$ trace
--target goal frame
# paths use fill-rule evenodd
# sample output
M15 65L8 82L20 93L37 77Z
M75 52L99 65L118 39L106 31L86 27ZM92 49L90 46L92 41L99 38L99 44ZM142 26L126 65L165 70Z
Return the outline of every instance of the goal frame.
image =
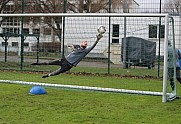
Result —
M39 17L51 17L55 16L68 17L161 17L165 18L165 29L164 48L164 62L163 81L163 88L162 92L155 92L145 91L143 92L130 90L120 89L119 90L110 88L105 88L101 88L101 92L104 89L104 91L111 92L119 92L139 94L153 95L157 95L162 96L162 102L167 102L167 95L168 97L169 93L167 93L167 69L168 49L168 45L169 23L169 14L156 14L148 13L150 14L140 13L30 13L26 14L0 14L0 17ZM95 87L76 86L62 85L50 85L43 83L39 83L33 82L35 83L29 82L16 81L4 80L0 80L0 82L9 83L25 84L32 85L42 85L46 86L46 85L51 87L52 86L64 87L78 89L83 89L94 90L98 89L99 91L99 88Z

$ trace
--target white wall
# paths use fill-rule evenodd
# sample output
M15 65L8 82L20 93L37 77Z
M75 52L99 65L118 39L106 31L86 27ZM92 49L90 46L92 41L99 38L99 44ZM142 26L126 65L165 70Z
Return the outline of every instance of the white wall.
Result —
M109 35L109 18L107 17L66 17L65 32L65 45L70 44L80 44L80 42L86 40L89 42L89 47L93 44L96 39L97 29L100 25L104 25L106 27L107 31L103 36L104 36L97 45L95 49L90 52L93 53L103 53L106 49L108 47ZM149 32L148 28L149 24L159 24L158 18L153 18L155 19L149 18L142 18L138 17L140 18L127 18L127 31L126 29L127 36L134 36L146 39L152 41L157 42L157 47L158 45L158 39L156 38L148 38L148 32ZM111 26L110 31L110 36L111 34L110 40L112 43L112 24L119 24L120 26L119 39L119 43L121 46L122 39L124 36L124 19L123 17L117 18L119 17L112 17L110 22ZM180 49L181 49L181 42L180 44L181 38L181 18L179 17L174 17L175 23L175 31L176 47ZM41 36L40 38L40 42L51 42L51 36ZM20 38L18 37L12 38L14 37L10 37L8 41L8 42L11 47L11 42L16 41L20 43ZM34 43L36 42L36 38L34 37L27 37L25 41L25 42ZM1 43L5 41L1 37L0 40L0 50L4 52L4 48ZM163 39L161 39L161 53L163 53ZM12 48L10 49L13 51L16 49ZM27 49L25 50L30 50L31 52L31 49ZM161 22L164 23L164 21ZM158 47L157 50L158 52Z
M104 35L97 47L93 50L92 49L92 53L103 53L104 50L108 47L109 35L109 18L107 17L71 17L67 18L66 17L65 32L65 45L70 43L74 44L78 44L82 41L86 40L90 42L90 46L94 43L95 39L95 35L97 34L97 27L99 27L99 25L103 25L106 27L107 31ZM156 42L157 44L157 49L156 53L158 53L158 38L149 38L149 25L159 25L159 18L143 17L145 18L137 17L128 17L130 18L126 18L127 22L127 30L126 28L127 37L132 36L138 37L152 41ZM122 39L124 36L124 18L122 17L113 17L112 16L110 24L111 23L110 33L111 37L110 41L112 42L112 25L115 24L119 24L120 26L119 39L119 43L121 46ZM177 21L181 19L177 17L174 17L175 21L175 29L175 33L176 45L181 49L181 45L179 46L180 36L181 31L179 28L181 25L181 21ZM163 46L163 38L161 38L161 53L162 55L164 51ZM164 26L164 19L163 18L161 22ZM169 29L171 29L171 22L170 25ZM171 32L170 36L172 40Z

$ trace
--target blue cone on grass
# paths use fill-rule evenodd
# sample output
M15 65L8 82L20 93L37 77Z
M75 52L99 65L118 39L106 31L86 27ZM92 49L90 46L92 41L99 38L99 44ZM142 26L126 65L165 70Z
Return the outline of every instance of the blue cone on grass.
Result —
M43 87L39 86L34 86L30 89L29 93L32 94L38 95L42 94L46 94L47 92L46 91Z

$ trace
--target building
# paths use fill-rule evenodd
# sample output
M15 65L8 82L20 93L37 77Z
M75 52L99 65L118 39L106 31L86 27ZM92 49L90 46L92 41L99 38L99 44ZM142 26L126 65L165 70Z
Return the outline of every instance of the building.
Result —
M107 31L99 44L92 51L88 56L93 57L101 57L99 56L106 58L108 57L108 46L110 41L110 47L111 61L116 64L120 64L121 60L121 51L122 41L126 32L126 37L130 37L130 36L142 38L151 41L156 42L156 53L158 56L159 50L159 18L157 17L127 17L126 20L126 28L125 30L124 23L125 25L124 18L125 17L111 17L110 26L110 33L109 30L109 18L107 17L73 17L69 18L66 18L65 31L65 45L71 43L75 44L80 43L80 42L85 40L89 41L90 46L95 40L97 32L97 27L101 26L99 25L103 25L106 27ZM180 25L181 27L181 18L179 17L174 17L174 24L175 30L174 28L175 33L176 47L181 48L179 43L181 39L179 38L181 38L179 34L181 34ZM165 37L164 35L165 31L165 27L164 20L162 17L161 21L161 25L160 29L161 33L160 38L160 53L163 57L164 51L164 46L163 48L164 43L163 41ZM173 38L173 30L172 23L170 20L169 27L169 39L172 40Z
M123 17L119 18L112 17L110 25L110 34L109 31L109 18L105 17L97 18L72 17L68 18L66 16L65 21L65 31L64 29L65 37L65 45L72 43L77 44L84 40L89 40L91 45L95 39L95 35L97 34L97 30L96 30L98 26L102 25L106 26L107 32L105 33L103 38L96 48L87 56L92 57L99 57L108 58L108 53L107 55L109 42L110 40L110 47L111 61L116 64L119 64L121 61L121 44L126 32L126 37L133 36L139 37L148 40L156 42L158 46L159 18L126 18L126 30L124 26L125 22ZM32 34L25 39L24 48L24 52L30 52L34 50L32 48L37 41L36 37L33 36L33 34L37 35L40 35L40 42L60 42L60 39L55 35L53 31L45 21L55 24L49 17L49 19L41 17L34 18L30 17L24 19L25 23L23 25L23 32L27 34ZM9 33L19 34L21 31L21 18L9 17L3 22L1 17L0 19L2 22L0 29L0 33L11 32ZM114 5L112 11L121 13L125 12L132 13L137 13L139 9L139 4L134 0L129 0L125 3L120 4L128 7L122 6L118 6ZM13 36L9 37L7 47L9 52L20 52L21 37ZM181 17L174 17L175 23L175 31L176 47L181 48L179 42L181 39ZM9 2L3 13L13 13L14 8L14 4L11 2ZM161 53L163 53L164 24L164 21L162 21L161 30ZM2 37L0 40L0 51L4 52L5 42ZM90 10L90 6L83 5L83 12L86 12ZM69 3L76 5L75 0L69 0ZM98 11L99 12L107 12L105 8ZM170 34L170 38L172 39L172 34ZM67 53L70 51L65 49ZM73 11L68 10L69 13ZM109 8L107 4L106 8ZM157 54L158 52L158 47L157 48ZM172 27L170 24L170 28ZM94 4L91 5L94 6Z

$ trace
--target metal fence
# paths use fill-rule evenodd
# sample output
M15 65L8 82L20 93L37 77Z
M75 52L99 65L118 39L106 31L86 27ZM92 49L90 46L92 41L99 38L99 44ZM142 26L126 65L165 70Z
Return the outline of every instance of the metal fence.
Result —
M9 17L5 18L1 18L1 32L0 47L1 69L17 69L17 67L22 70L35 70L31 67L27 65L32 62L36 62L44 60L49 60L64 57L70 50L66 46L65 42L66 36L63 32L67 31L66 27L68 23L65 18L55 17L30 17L26 18ZM181 42L180 44L181 36L181 15L181 2L177 0L115 0L79 1L72 0L56 1L49 1L54 4L44 1L27 1L21 0L18 2L15 0L12 2L10 2L5 5L1 6L3 9L2 13L168 13L174 16L175 37L176 47L181 49ZM82 61L81 66L88 66L92 65L92 62L98 62L93 65L99 65L105 67L110 64L113 67L123 67L119 57L114 63L114 60L109 60L108 55L104 55L104 53L108 53L109 51L105 49L102 53L98 52L91 53ZM111 28L112 32L110 34L112 38L110 42L113 46L110 48L115 55L121 57L121 45L122 40L125 36L123 30L118 30L119 25L113 24ZM161 34L162 26L158 18L158 22L150 27L155 34L152 34L152 37L147 37L146 40L158 41L159 43L162 39ZM161 57L158 58L160 49L158 45L155 61L161 60ZM116 33L122 33L122 36L118 38L111 35L116 35ZM14 64L15 61L22 64ZM22 8L16 11L17 7ZM156 67L159 63L156 62ZM55 5L54 7L50 5ZM72 37L71 33L69 33Z

